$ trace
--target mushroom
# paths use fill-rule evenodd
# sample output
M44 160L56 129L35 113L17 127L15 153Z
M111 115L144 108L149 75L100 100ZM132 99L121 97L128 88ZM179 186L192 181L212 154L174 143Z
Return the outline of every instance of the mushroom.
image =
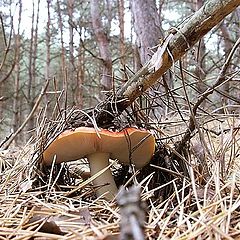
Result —
M51 165L55 158L56 163L60 163L79 159L85 157L88 159L92 176L109 165L109 159L118 159L120 163L125 164L133 163L136 168L141 168L147 164L150 161L155 149L155 140L152 134L145 130L140 130L136 128L127 128L119 132L114 132L102 129L98 131L90 127L79 127L74 130L66 130L55 139L43 153L43 165ZM105 198L109 200L115 196L118 190L110 169L107 169L103 174L99 176L93 181L94 185L102 186L97 192L97 196L99 196L106 193Z

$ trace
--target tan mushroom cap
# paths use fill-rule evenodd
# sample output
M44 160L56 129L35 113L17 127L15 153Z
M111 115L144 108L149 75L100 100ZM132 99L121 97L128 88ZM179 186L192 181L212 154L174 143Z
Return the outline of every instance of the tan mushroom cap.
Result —
M118 159L120 163L129 164L129 160L131 155L131 161L137 168L141 168L149 162L155 151L155 139L151 133L145 130L141 130L134 128L127 128L120 132L114 132L107 130L101 130L97 133L94 128L86 127L80 127L73 130L67 130L58 136L43 153L43 164L47 165L51 165L55 155L56 157L56 163L59 163L79 159L87 156L93 153L109 153L110 159ZM130 153L132 149L132 155Z

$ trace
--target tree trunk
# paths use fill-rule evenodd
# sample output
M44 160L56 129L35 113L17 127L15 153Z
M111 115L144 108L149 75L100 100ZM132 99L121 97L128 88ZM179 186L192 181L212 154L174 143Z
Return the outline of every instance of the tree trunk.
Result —
M14 85L15 83L14 91L13 110L14 115L13 118L13 131L15 132L18 128L20 124L20 119L19 93L19 88L20 82L19 84L20 78L20 52L21 44L20 27L22 15L22 2L23 1L19 0L19 7L18 26L17 33L15 36L15 46L16 52L15 74L15 78ZM18 143L19 137L17 137L16 139L15 137L15 142Z
M83 87L85 75L85 67L84 63L85 59L84 60L85 56L84 51L83 52L80 45L79 47L78 61L77 78L77 104L80 109L82 109L84 108L83 95Z
M159 15L157 9L156 5L155 0L131 0L131 11L133 16L134 22L134 27L137 37L137 45L139 50L141 62L143 66L150 58L151 51L150 49L160 43L159 39L164 37L163 36L161 29L161 23Z
M220 29L222 33L223 39L224 44L223 42L224 53L225 59L226 59L232 48L231 39L229 32L226 25L224 21L223 21L221 25L220 24ZM222 89L226 95L229 95L230 86L230 82L228 81L221 87L221 91ZM229 100L226 96L222 96L222 102L223 106L227 106L228 105L230 101ZM224 109L223 108L220 112L220 113L224 113Z
M131 10L134 22L134 28L137 36L136 41L137 48L139 54L135 53L134 55L135 61L135 66L142 66L149 60L152 53L151 48L156 47L160 42L160 38L163 39L163 34L161 30L161 23L159 15L157 9L155 0L131 0ZM147 99L142 96L139 100L140 107L144 109L146 114L149 114L149 108ZM155 115L157 111L161 116L167 110L160 101L159 108L154 109ZM165 90L159 87L160 91L162 94ZM135 68L135 72L139 70L139 68ZM140 56L140 63L138 62ZM168 82L170 82L169 79L168 77Z
M40 8L39 10L40 4L40 0L38 0L37 4L37 9L36 24L35 21L35 12L34 1L33 4L32 16L31 35L31 39L29 53L29 60L28 73L29 77L28 84L28 92L27 94L29 108L28 111L29 114L31 112L34 105L36 94L35 90L36 88L36 63L37 57L38 37L38 30L39 14ZM31 131L34 127L34 116L32 116L29 121L28 123L28 127L27 128Z
M120 37L119 41L120 57L120 62L121 66L124 70L122 76L122 82L125 82L126 78L127 79L125 67L126 66L126 62L125 58L126 58L125 54L126 54L125 40L124 33L125 35L124 20L124 0L118 0L118 9L119 21Z
M50 5L51 1L49 0L47 0L47 18L46 35L46 50L47 48L46 55L46 64L45 75L45 79L48 80L50 76L50 52L51 44L50 46L51 38L51 34L50 27L51 23L50 10Z
M101 81L101 84L104 90L110 90L112 87L112 62L111 53L109 47L109 37L106 32L107 31L104 31L101 19L100 12L100 5L98 0L91 0L91 11L92 23L97 42L99 47L100 55L101 58L103 63L103 69Z
M57 10L58 20L58 24L60 32L61 50L61 69L59 79L63 80L62 81L62 86L59 87L65 90L65 101L67 105L67 95L66 91L67 87L66 68L66 59L65 55L66 53L64 45L63 32L63 26L62 11L61 9L59 0L57 0L57 6L58 12Z
M75 72L76 68L75 68L74 49L74 44L73 23L74 25L73 16L74 4L74 0L68 0L67 3L68 14L69 32L69 66L67 76L67 83L66 87L71 89L69 90L71 91L67 91L68 96L68 100L70 98L72 101L71 105L75 105L75 88Z
M206 48L205 44L204 39L199 40L199 44L197 49L196 66L195 73L198 78L197 89L200 92L198 93L203 93L207 88L205 83L204 82L206 75L205 71L206 67L205 58L204 60L206 53ZM203 5L203 0L196 0L196 9L199 10ZM206 101L204 101L204 102L202 105L203 109L205 107Z
M59 0L57 0L57 7L58 11L57 9L58 19L58 24L60 32L61 49L61 71L62 69L61 73L64 77L65 74L65 66L66 68L65 59L65 52L63 36L63 26L62 11L60 7L60 5ZM63 88L64 90L64 85Z

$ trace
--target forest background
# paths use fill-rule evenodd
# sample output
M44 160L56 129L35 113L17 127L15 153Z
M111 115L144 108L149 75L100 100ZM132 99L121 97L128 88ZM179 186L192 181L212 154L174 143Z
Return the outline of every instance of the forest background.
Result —
M105 94L123 85L153 54L158 46L171 29L187 21L192 14L204 4L204 0L187 1L121 0L88 1L78 0L59 0L7 1L1 0L0 57L1 66L0 85L0 138L2 142L20 127L27 120L23 130L14 139L16 144L24 143L29 139L37 124L37 117L45 108L46 116L51 117L57 98L62 108L76 106L81 109L94 107L103 99ZM215 80L233 45L239 37L240 12L239 7L204 37L182 58L183 76L187 84L187 93L191 102L195 101ZM177 62L173 68L164 75L154 87L149 91L150 95L144 96L140 99L140 105L145 113L149 116L149 105L157 122L163 122L175 115L177 111L188 113L189 109L180 78L179 64ZM229 78L201 106L202 113L209 114L218 113L239 114L239 108L239 50L237 50L227 72L236 73L233 78ZM48 88L41 92L48 81Z

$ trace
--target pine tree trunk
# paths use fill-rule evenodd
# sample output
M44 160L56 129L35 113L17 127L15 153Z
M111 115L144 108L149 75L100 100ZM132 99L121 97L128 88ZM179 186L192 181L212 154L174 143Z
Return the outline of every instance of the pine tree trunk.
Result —
M72 100L71 101L72 106L73 105L77 104L75 102L75 70L76 70L75 66L74 51L74 47L73 22L73 16L74 4L74 0L68 0L67 3L68 14L69 32L69 65L67 75L67 80L66 78L67 83L66 87L69 89L67 89L68 99Z
M16 58L15 61L16 61L15 66L15 77L14 86L15 84L14 91L13 110L13 130L15 133L20 125L20 110L19 101L20 81L20 52L21 44L20 29L22 14L22 2L23 1L19 0L19 9L18 24L18 28L17 33L15 36ZM16 145L17 144L19 140L19 136L15 138Z
M133 16L134 22L134 27L137 37L137 45L139 50L141 62L143 66L150 58L151 52L150 48L154 47L160 43L159 39L164 37L163 36L161 29L161 23L159 15L157 9L156 4L154 0L132 0L130 1L131 5L131 11Z
M66 93L67 87L67 76L66 72L67 70L66 61L66 57L65 55L66 53L64 45L63 34L63 26L62 11L61 9L59 0L57 0L57 6L58 24L60 32L61 50L61 62L60 60L61 67L60 76L57 78L62 81L62 83L59 87L65 90L65 102L67 105L67 91ZM66 106L65 107L66 109Z
M139 68L135 68L135 71L139 70L140 67L144 65L151 57L152 53L151 48L156 47L160 42L160 38L163 39L163 34L161 28L161 23L155 0L131 0L131 10L134 21L134 28L137 36L136 43L138 51L135 52L135 66ZM149 114L148 109L148 101L141 96L139 104L141 108L147 109L146 110L145 114ZM167 110L165 106L161 103L158 105L162 105L159 109L155 108L155 114L157 111L160 115ZM164 93L163 88L159 87L159 92ZM140 64L139 61L139 56L140 58ZM167 81L168 83L171 81Z
M119 21L120 37L119 41L120 57L120 62L121 66L124 70L122 76L122 81L125 82L127 78L126 73L126 68L125 70L126 62L126 52L125 39L124 34L125 36L124 19L124 0L118 0L118 9Z
M39 20L40 4L40 0L38 0L37 4L37 8L36 23L35 22L35 16L34 1L33 4L32 16L31 35L31 39L29 53L29 60L28 73L29 77L28 84L28 92L27 95L29 108L28 111L29 114L31 112L34 105L36 94L36 64L37 58L38 38L38 26ZM29 119L28 123L28 127L26 128L31 131L34 127L34 116L33 116Z
M231 37L225 22L223 21L221 25L220 26L220 31L222 32L223 40L223 46L225 59L226 59L232 48ZM230 87L230 83L228 80L221 88L222 91L223 89L224 94L229 95ZM222 96L222 103L225 108L230 102L230 101L226 96ZM224 107L220 112L220 113L224 113ZM231 69L228 70L231 72Z
M85 57L84 50L83 52L80 45L79 47L78 62L77 79L77 100L78 106L81 110L82 109L84 108L83 95L83 89L85 74L85 67L84 63Z
M101 19L100 12L100 5L98 0L91 0L91 11L92 23L97 42L99 47L100 54L101 60L102 58L103 67L101 81L102 88L105 90L109 90L112 89L112 60L111 53L109 47L109 37L106 32L107 31L104 31ZM107 26L108 29L110 29L110 26Z

